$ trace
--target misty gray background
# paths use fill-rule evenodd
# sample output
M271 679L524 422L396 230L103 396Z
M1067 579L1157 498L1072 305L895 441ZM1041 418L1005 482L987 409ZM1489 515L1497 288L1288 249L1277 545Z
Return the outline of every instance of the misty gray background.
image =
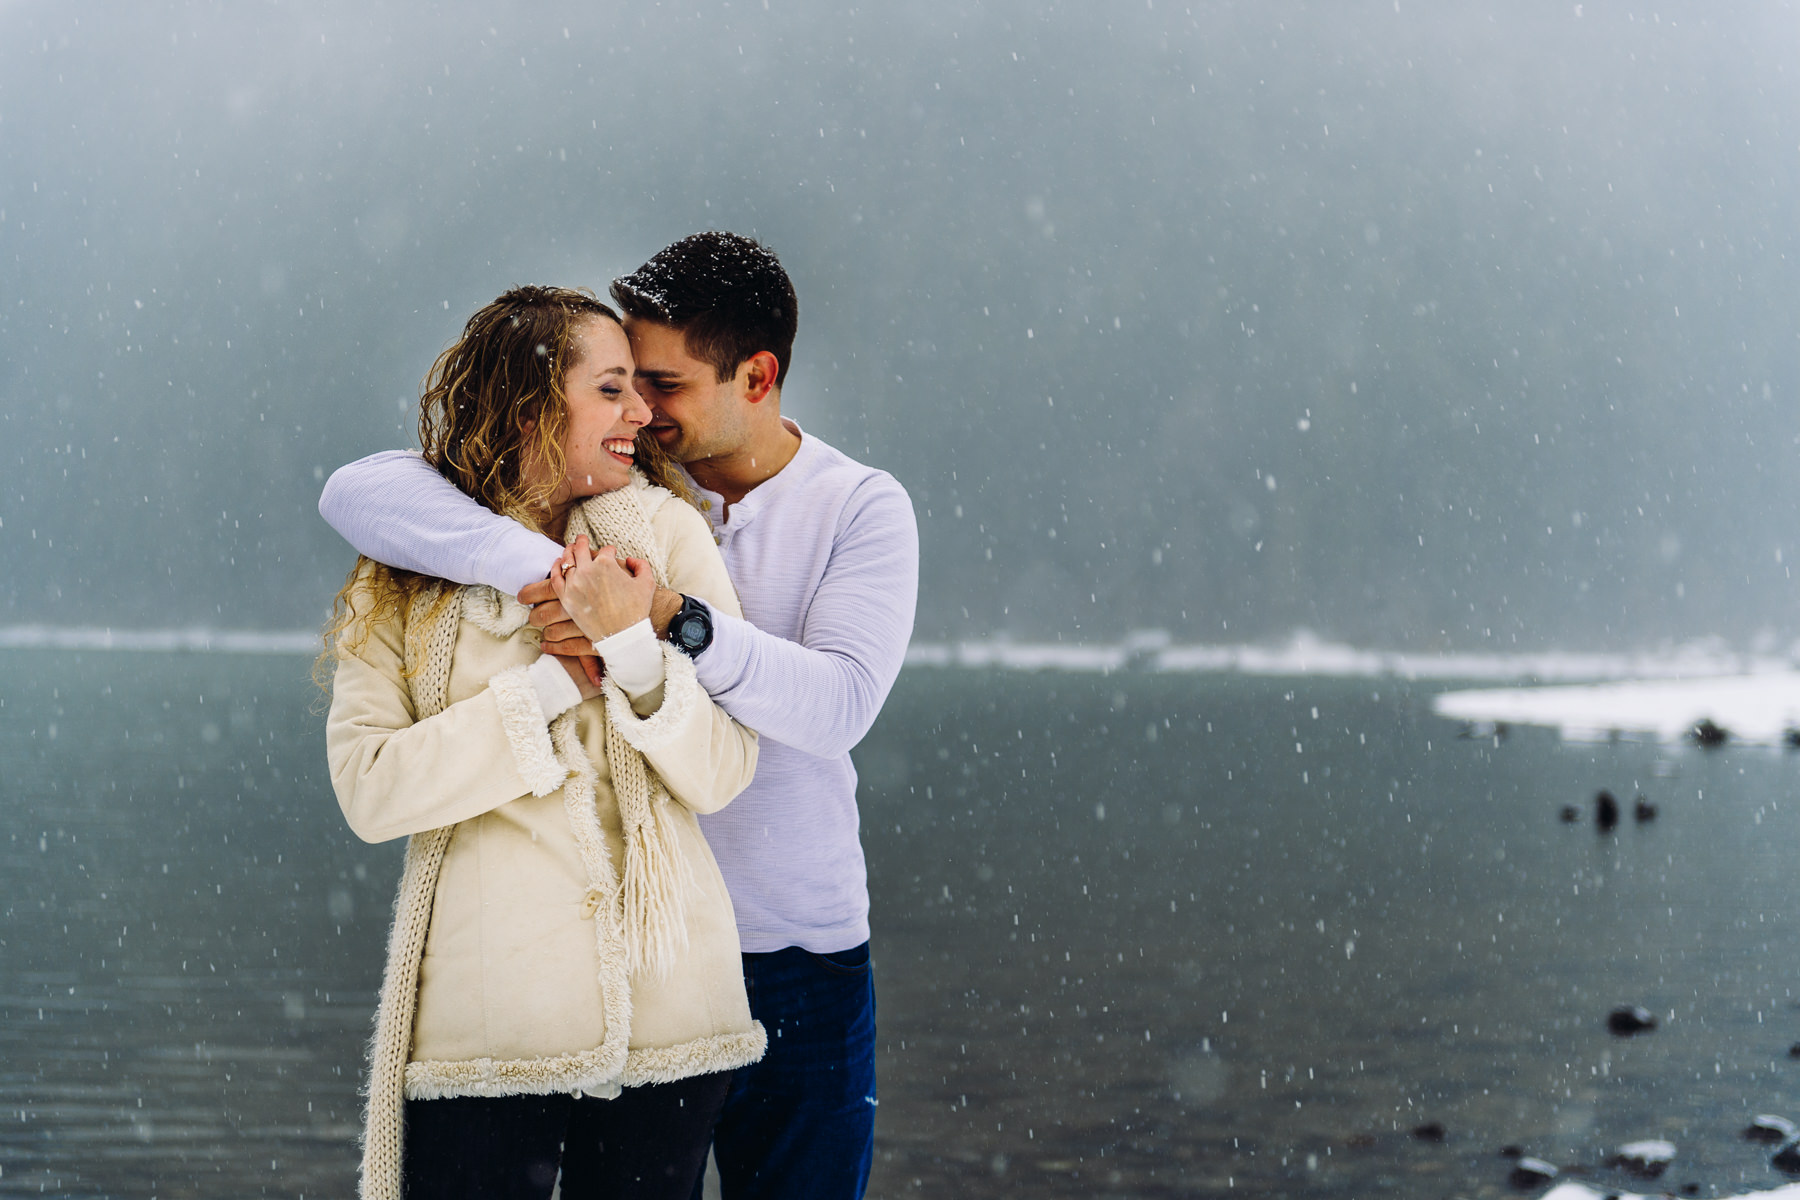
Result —
M515 282L603 285L675 237L710 226L756 234L781 254L801 294L801 331L783 408L816 434L897 474L915 497L925 549L918 636L1101 639L1157 625L1188 641L1279 637L1301 625L1346 641L1423 648L1633 648L1702 636L1785 647L1792 639L1797 367L1795 185L1800 174L1800 16L1792 3L1204 3L859 5L800 0L578 5L0 3L0 622L293 629L316 626L351 557L314 511L322 475L352 456L411 442L419 376L472 310Z

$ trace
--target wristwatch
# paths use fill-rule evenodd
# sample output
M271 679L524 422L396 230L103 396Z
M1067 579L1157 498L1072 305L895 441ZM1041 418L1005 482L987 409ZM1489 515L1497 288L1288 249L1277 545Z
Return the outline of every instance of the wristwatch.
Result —
M691 597L683 595L681 607L670 622L667 636L677 649L692 659L709 647L713 640L714 631L709 610L702 604Z

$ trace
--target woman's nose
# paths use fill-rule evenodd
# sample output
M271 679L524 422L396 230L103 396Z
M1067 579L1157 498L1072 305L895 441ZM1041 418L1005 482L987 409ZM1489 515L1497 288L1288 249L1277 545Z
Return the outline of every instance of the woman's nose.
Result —
M641 427L648 424L652 418L649 407L635 388L627 386L624 419L635 426Z

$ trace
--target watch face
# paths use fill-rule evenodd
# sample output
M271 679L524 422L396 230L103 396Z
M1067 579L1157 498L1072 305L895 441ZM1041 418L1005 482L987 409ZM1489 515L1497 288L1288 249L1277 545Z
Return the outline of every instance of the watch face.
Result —
M670 625L669 639L681 651L691 657L701 652L712 642L712 625L707 611L685 596L683 606Z

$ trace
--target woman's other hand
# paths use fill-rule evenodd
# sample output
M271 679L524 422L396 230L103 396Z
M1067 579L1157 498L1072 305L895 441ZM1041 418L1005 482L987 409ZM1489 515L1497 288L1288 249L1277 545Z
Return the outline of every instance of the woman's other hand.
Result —
M600 679L599 660L591 656L575 657L553 656L577 686L584 701L597 697L600 693Z
M642 560L619 557L614 546L603 547L596 553L590 551L585 536L577 538L551 576L551 585L568 616L590 641L600 641L649 617L656 584L648 564Z

